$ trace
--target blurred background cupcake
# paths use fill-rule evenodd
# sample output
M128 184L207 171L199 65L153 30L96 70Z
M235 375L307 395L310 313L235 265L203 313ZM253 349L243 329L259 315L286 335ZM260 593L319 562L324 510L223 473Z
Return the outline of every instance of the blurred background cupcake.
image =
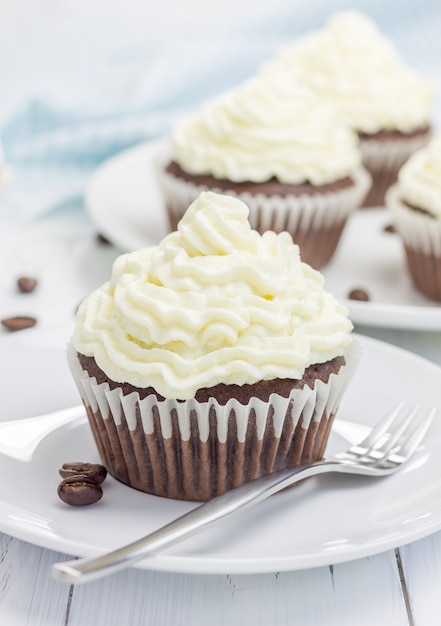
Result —
M190 500L206 500L250 480L283 468L318 460L323 456L334 417L344 392L358 364L358 347L351 334L352 326L345 308L323 288L323 276L301 261L298 248L287 233L266 232L261 236L249 226L247 205L235 198L206 191L190 206L177 228L158 245L121 256L114 264L111 280L91 294L79 308L68 360L78 386L103 463L114 477L134 488L159 496Z
M316 268L324 266L333 255L348 217L362 203L370 184L370 176L361 164L361 157L356 134L338 119L333 110L322 102L307 88L287 79L283 71L262 72L240 86L210 101L196 113L177 124L172 135L170 149L160 157L158 164L158 178L168 212L170 228L174 229L189 205L204 190L208 189L233 195L245 201L249 207L251 227L262 233L268 230L289 232L300 247L303 260Z
M358 11L348 11L334 15L322 29L313 31L281 49L276 61L282 65L301 82L313 89L319 96L332 104L345 122L358 133L365 167L370 171L373 179L372 187L364 202L364 206L384 206L384 195L389 186L395 181L400 167L412 154L430 140L433 99L433 89L422 76L406 65L391 41L381 33L373 21Z
M441 301L441 137L438 133L426 147L422 148L409 159L400 170L397 183L386 194L387 205L392 213L396 229L403 241L409 271L416 288L433 300Z

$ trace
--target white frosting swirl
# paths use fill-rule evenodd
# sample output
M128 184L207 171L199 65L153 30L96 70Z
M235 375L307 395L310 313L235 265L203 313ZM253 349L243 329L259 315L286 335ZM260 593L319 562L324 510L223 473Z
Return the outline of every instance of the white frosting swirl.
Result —
M323 105L310 90L291 81L284 81L262 74L206 104L202 109L176 126L172 138L173 157L185 171L192 174L209 174L219 179L225 179L235 182L249 181L259 183L275 177L279 182L293 184L308 182L314 185L320 185L344 178L360 168L361 158L356 135L336 119L335 113L327 106Z
M302 82L308 85L319 95L336 107L348 124L358 132L371 134L384 130L397 130L405 133L426 127L429 123L433 97L432 89L417 73L405 65L392 43L382 35L374 23L364 15L355 11L347 11L335 15L324 28L299 39L281 50L278 60Z
M152 386L164 397L183 399L193 397L197 389L222 383L238 385L277 378L301 378L305 368L311 364L324 362L341 354L351 339L352 324L347 317L347 310L323 289L323 276L301 261L298 248L286 232L279 234L269 231L261 236L249 226L247 206L238 199L205 191L189 208L178 226L178 230L166 236L159 245L121 256L115 261L111 280L93 293L81 304L77 315L73 343L77 351L87 356L94 356L100 368L115 382L127 382L142 388Z
M437 218L441 218L441 135L438 135L432 139L428 145L414 153L402 167L399 173L398 180L398 186L401 199L413 206L426 211L430 213Z

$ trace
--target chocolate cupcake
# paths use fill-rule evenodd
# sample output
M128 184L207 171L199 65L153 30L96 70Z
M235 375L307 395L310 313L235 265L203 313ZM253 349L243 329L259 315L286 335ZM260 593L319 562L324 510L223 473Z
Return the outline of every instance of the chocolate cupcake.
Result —
M408 269L414 284L419 291L433 300L441 301L441 136L437 135L428 145L414 154L400 170L397 184L391 187L386 196L387 205L392 214L396 230L403 242Z
M433 102L433 91L424 79L404 63L391 41L383 35L372 21L362 14L355 11L346 11L333 16L323 29L311 32L282 49L276 60L290 75L310 88L338 111L342 119L358 134L363 157L363 163L372 175L372 186L364 201L363 206L383 206L385 192L397 179L398 170L413 153L427 143L431 135L431 114Z
M353 341L346 309L323 289L323 276L301 261L298 248L287 233L267 232L261 236L249 227L247 206L236 198L205 191L189 208L176 231L167 235L159 245L122 256L115 262L111 280L88 297L80 306L69 351L69 363L86 408L92 430L104 465L115 478L137 489L163 497L204 501L250 480L288 466L293 466L322 458L338 405L358 362L358 348Z
M169 217L170 228L174 230L188 206L204 189L235 196L249 205L251 226L261 234L268 230L289 232L300 248L303 260L317 269L328 263L335 251L345 225L351 213L362 203L370 184L370 176L361 166L361 155L355 134L337 120L332 110L322 104L310 90L285 80L275 72L267 75L261 74L237 88L211 101L197 113L177 124L172 135L169 149L158 158L157 173Z

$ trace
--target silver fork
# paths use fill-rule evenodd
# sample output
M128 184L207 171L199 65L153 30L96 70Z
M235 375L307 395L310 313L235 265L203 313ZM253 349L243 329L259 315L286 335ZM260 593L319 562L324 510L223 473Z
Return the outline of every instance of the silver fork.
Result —
M404 403L401 403L377 424L363 441L330 458L307 465L281 470L249 482L212 499L150 534L128 545L96 557L87 557L53 565L52 570L53 576L58 580L69 583L81 583L100 578L129 566L168 546L181 540L205 526L258 503L273 494L308 477L329 472L336 472L376 477L390 475L408 461L424 438L435 413L435 409L417 417L420 411L417 406L403 418L402 413Z

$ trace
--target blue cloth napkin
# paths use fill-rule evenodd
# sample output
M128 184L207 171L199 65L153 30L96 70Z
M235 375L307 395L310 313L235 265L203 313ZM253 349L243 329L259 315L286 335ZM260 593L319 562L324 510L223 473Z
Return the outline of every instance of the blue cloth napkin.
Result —
M41 0L18 0L7 9L0 7L0 83L3 89L0 104L0 131L6 159L14 171L13 183L0 204L0 220L39 212L52 205L57 197L80 193L94 167L110 156L130 146L166 134L180 115L199 106L202 102L249 77L283 45L310 30L323 26L334 12L349 8L346 2L339 0L224 0L217 7L195 0L180 4L172 0L152 4L133 0L86 1L48 3ZM349 7L360 10L374 19L382 31L392 39L407 62L438 83L434 86L440 92L441 26L441 6L438 0L360 0L354 0Z

